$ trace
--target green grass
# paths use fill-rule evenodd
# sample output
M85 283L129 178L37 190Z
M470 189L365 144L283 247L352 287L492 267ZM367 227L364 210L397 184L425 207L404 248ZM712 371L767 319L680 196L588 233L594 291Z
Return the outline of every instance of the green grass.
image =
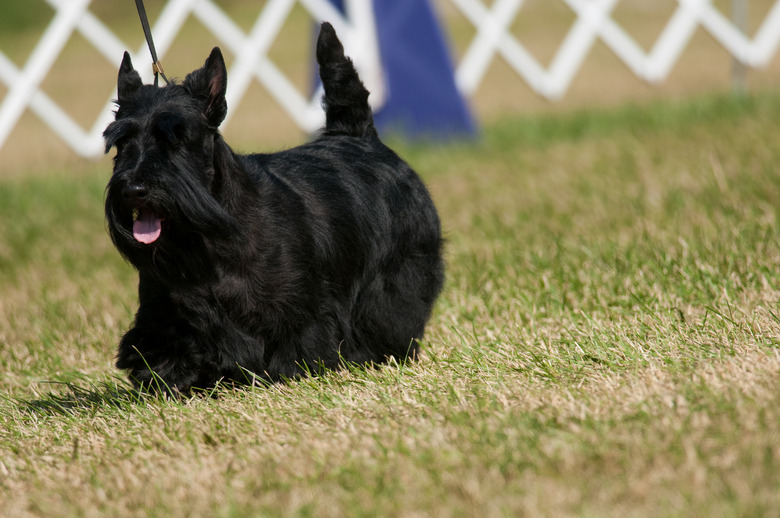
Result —
M0 507L7 516L538 516L777 516L780 512L780 174L780 97L772 93L745 98L721 97L525 119L506 119L486 129L480 140L443 146L399 144L400 151L421 172L435 197L448 238L448 282L427 331L423 358L415 364L335 373L282 386L218 392L181 402L137 396L111 366L114 349L135 308L135 275L110 245L102 218L102 194L109 164L87 165L82 172L34 172L28 178L0 181Z

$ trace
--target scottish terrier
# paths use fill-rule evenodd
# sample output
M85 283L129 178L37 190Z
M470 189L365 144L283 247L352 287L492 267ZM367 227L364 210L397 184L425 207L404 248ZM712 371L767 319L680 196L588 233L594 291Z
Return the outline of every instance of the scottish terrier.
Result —
M220 380L240 383L291 379L350 364L377 364L394 357L400 361L416 356L424 328L443 283L442 240L437 212L424 184L411 167L378 139L366 90L330 23L322 24L315 51L324 90L325 126L311 143L273 154L236 154L217 131L227 112L225 96L227 73L221 51L215 47L202 67L162 88L144 84L126 52L119 70L116 118L104 132L106 152L116 147L113 172L107 187L105 208L108 230L117 249L139 272L139 308L132 328L120 340L116 362L137 388L177 393L214 386Z

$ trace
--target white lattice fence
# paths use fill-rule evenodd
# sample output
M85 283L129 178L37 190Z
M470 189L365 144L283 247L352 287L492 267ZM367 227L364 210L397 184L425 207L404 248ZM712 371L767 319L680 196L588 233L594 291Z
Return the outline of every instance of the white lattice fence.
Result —
M653 83L665 79L697 29L702 27L739 61L749 67L761 67L769 62L780 44L780 0L774 2L754 37L750 39L715 7L712 0L678 0L674 12L650 51L646 52L614 19L612 14L619 0L562 0L576 15L576 19L561 43L549 67L542 66L509 29L517 17L523 15L524 0L496 0L488 7L483 0L446 0L454 5L476 28L476 33L456 69L456 84L467 97L475 92L492 62L500 56L540 95L553 99L563 96L597 39L602 41L639 77ZM311 96L301 93L269 57L269 49L296 3L302 5L315 20L326 19L334 24L372 92L372 104L380 107L385 95L375 24L370 2L365 0L345 0L346 16L342 15L325 0L269 0L263 4L251 29L246 33L222 10L210 0L169 0L152 28L160 57L164 58L186 20L193 15L213 34L215 40L232 52L235 58L229 70L228 104L237 108L252 80L259 81L300 128L311 132L323 122L318 92ZM40 88L43 80L72 35L77 31L113 65L119 62L127 45L89 11L90 0L46 0L56 13L24 65L20 69L0 50L0 79L9 89L0 106L0 148L28 107L81 156L96 156L102 153L102 130L111 118L113 91L106 93L104 108L89 129L83 128ZM148 63L145 44L139 47L133 58L135 63ZM151 69L141 68L145 80L151 80Z
M320 105L321 91L309 97L299 92L268 56L269 49L296 3L303 5L314 19L330 20L372 91L373 102L381 100L383 91L371 4L362 0L346 0L344 16L325 0L269 0L264 4L248 34L210 0L169 0L152 28L158 53L162 60L187 19L192 15L213 34L215 40L232 52L235 59L229 70L230 84L227 94L228 105L238 107L251 80L257 79L300 127L311 132L322 125L324 118ZM124 51L130 48L89 11L90 0L46 0L57 12L21 71L0 50L0 80L10 88L0 107L0 148L5 141L27 106L80 155L90 157L102 154L102 131L112 118L114 91L106 92L106 105L90 129L84 129L40 88L42 81L72 34L79 31L114 67L119 62ZM149 63L148 51L144 42L133 56L134 63ZM139 71L146 82L152 79L151 67L141 67Z
M761 67L768 63L780 44L780 0L774 2L755 37L751 39L746 36L714 6L712 0L677 0L677 7L650 52L646 53L642 48L610 15L620 0L562 0L578 17L562 42L549 68L545 69L508 30L515 18L520 15L524 0L496 0L490 9L479 0L450 0L470 21L477 29L476 35L458 66L456 77L460 89L467 94L473 93L483 78L489 65L498 53L538 94L555 100L563 95L598 37L639 77L650 82L659 82L665 79L699 26L703 27L740 62L749 67Z

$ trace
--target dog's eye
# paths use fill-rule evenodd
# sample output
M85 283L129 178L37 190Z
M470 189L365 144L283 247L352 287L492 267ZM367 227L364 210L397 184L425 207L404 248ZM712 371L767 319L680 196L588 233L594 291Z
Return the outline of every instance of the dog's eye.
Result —
M108 126L103 135L105 142L105 152L108 153L112 147L116 147L119 152L123 146L136 132L135 128L120 121L116 121Z
M161 142L168 144L175 145L185 138L186 132L186 128L184 120L180 116L173 114L165 114L157 119L153 130L156 138Z

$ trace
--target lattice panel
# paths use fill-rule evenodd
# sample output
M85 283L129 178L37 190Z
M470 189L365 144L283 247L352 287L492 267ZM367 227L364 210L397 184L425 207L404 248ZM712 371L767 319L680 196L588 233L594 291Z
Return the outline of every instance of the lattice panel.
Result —
M250 82L255 79L261 83L298 126L307 131L314 131L325 122L320 105L321 91L309 96L300 92L268 56L271 45L296 3L300 3L316 20L328 20L334 25L347 50L374 94L372 102L382 101L383 85L370 1L352 0L345 1L346 17L325 0L270 0L265 3L250 31L246 33L221 9L210 0L169 0L152 28L158 53L162 61L188 17L193 16L211 32L218 43L233 52L235 59L229 70L230 82L227 94L228 105L238 107ZM102 131L112 119L114 91L107 92L104 109L89 129L83 128L59 105L39 88L49 70L74 32L80 33L114 66L121 61L122 53L129 47L89 11L90 0L46 0L55 10L55 15L21 70L0 50L0 80L10 88L0 107L0 148L27 107L49 126L77 153L85 157L99 156L103 152ZM150 62L145 42L131 57L136 64ZM139 71L145 81L152 82L151 67L140 67Z
M501 58L540 95L556 100L565 94L595 42L600 38L637 77L656 84L666 78L698 28L702 27L739 61L750 68L768 65L780 44L780 0L775 1L754 36L749 38L715 7L712 0L677 0L675 10L650 50L646 52L611 15L620 0L562 0L576 15L575 21L561 42L549 66L543 66L509 30L518 16L523 16L524 0L495 0L487 4L481 0L448 0L477 30L456 68L456 82L463 94L469 96L477 90L493 60ZM299 127L312 132L324 122L318 92L311 96L300 92L268 56L269 49L296 3L301 4L317 20L326 19L333 23L372 93L372 105L381 106L385 93L371 2L364 0L345 0L346 16L342 16L327 0L267 0L249 32L245 32L222 10L210 0L169 0L153 27L159 55L163 59L187 18L193 15L212 33L216 41L231 51L235 57L229 71L228 104L238 107L251 81L258 80ZM99 156L102 151L102 131L111 118L113 92L107 92L104 108L90 128L83 128L39 87L74 31L80 33L113 65L119 62L123 51L129 47L89 11L90 0L46 0L55 10L56 14L23 67L19 68L0 51L0 79L9 89L0 106L0 148L25 110L30 109L81 156ZM148 63L145 43L133 55L134 63ZM141 69L145 81L151 81L151 70Z
M739 61L749 67L761 67L767 65L780 44L780 0L774 3L754 38L748 38L708 0L677 0L677 8L648 54L611 16L612 12L619 0L562 0L577 14L577 19L563 40L550 66L545 69L508 30L514 19L522 14L523 0L497 0L489 7L479 0L450 0L477 29L477 33L459 64L456 74L457 85L465 94L470 95L477 89L493 59L500 55L538 94L550 99L558 99L564 95L597 38L603 41L639 78L655 83L663 81L668 75L698 27L703 27L730 53Z

